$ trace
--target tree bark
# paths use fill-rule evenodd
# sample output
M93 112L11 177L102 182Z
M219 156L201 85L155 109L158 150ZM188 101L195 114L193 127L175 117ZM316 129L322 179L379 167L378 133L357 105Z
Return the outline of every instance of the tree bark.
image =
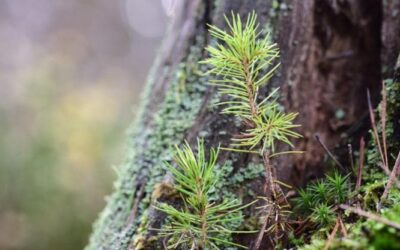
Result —
M219 110L211 105L219 98L215 88L208 85L208 77L200 74L208 69L197 62L207 57L204 47L214 42L207 32L207 23L224 27L223 15L232 11L244 17L252 10L257 11L261 28L270 29L281 50L281 71L262 92L266 95L272 87L281 87L282 93L281 102L285 109L300 113L296 122L302 125L298 132L305 136L296 142L296 150L305 150L304 154L293 156L282 156L274 161L280 180L297 186L324 172L324 151L313 137L317 134L330 150L336 147L339 155L343 144L365 132L367 120L366 90L370 89L376 104L383 77L391 76L400 47L399 30L400 1L360 0L308 0L284 1L262 0L191 0L181 2L148 80L143 97L141 111L132 127L127 159L119 169L114 193L108 198L107 205L96 223L87 249L156 249L161 243L153 229L161 226L165 217L151 206L157 201L174 201L174 192L170 185L171 179L163 166L163 161L170 161L172 157L171 145L183 143L184 139L193 145L197 137L205 138L207 146L228 146L231 136L241 131L240 125L231 117L219 114ZM262 193L263 176L261 160L258 156L222 151L219 160L228 170L221 185L226 192L234 193L247 202ZM236 241L248 246L254 244L257 234L245 236L238 236ZM249 216L258 217L252 208L245 212ZM386 72L380 73L384 65Z

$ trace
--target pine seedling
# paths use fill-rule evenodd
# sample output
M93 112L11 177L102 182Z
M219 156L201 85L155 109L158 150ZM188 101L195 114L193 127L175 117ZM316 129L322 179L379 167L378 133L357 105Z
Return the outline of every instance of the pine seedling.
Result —
M296 117L298 113L285 113L279 110L275 95L278 91L278 88L274 89L268 96L260 100L260 95L259 91L261 87L265 86L276 71L279 65L275 60L279 58L279 50L276 44L271 42L269 35L262 39L256 22L257 16L253 11L248 17L246 23L242 23L241 18L237 15L232 14L232 21L225 17L229 30L228 32L222 30L215 26L210 25L210 34L224 43L214 46L206 47L211 57L202 62L211 65L212 69L208 73L221 77L210 81L213 85L217 86L219 93L229 96L229 100L216 104L223 106L222 113L233 115L242 119L247 126L247 130L243 132L241 138L233 138L234 142L233 146L243 147L249 149L253 149L257 148L262 155L267 151L275 152L275 146L278 141L283 142L291 146L290 138L299 138L301 135L293 131L293 128L298 127L293 121Z
M248 17L246 23L242 23L240 16L232 14L232 21L225 17L229 30L228 32L211 25L210 34L224 43L206 47L211 57L202 62L211 65L212 69L207 72L220 77L211 81L218 89L219 93L227 95L229 99L216 105L223 105L222 113L234 115L242 120L247 128L239 138L233 138L233 146L244 148L239 151L255 152L255 148L263 157L267 175L268 190L276 197L274 170L269 161L270 156L275 153L276 142L282 142L292 146L290 138L298 138L301 136L292 129L300 126L292 123L298 113L285 113L280 111L274 95L279 89L275 89L270 95L259 101L259 89L267 84L269 80L274 74L279 64L274 63L279 56L277 45L271 42L268 35L261 40L256 21L257 17L254 11Z
M211 193L215 191L215 184L219 181L219 177L216 173L215 168L219 149L210 149L208 161L207 159L203 141L199 139L197 154L195 154L187 143L182 148L176 147L176 154L174 159L177 167L167 163L167 168L173 175L175 182L175 188L180 194L182 198L183 207L179 209L165 203L160 204L155 208L166 213L169 221L161 230L160 235L167 239L167 249L174 249L181 246L184 249L219 249L219 245L232 246L246 248L229 240L232 233L255 233L246 231L236 231L229 226L231 222L243 220L241 210L255 202L242 206L238 200L224 200L220 202L210 199Z
M242 22L240 16L232 14L231 21L225 16L228 32L210 24L210 34L221 42L214 46L207 47L210 57L201 63L209 64L212 68L207 73L219 77L210 83L217 87L219 93L227 96L228 100L216 104L223 106L222 113L232 115L241 119L247 127L238 138L233 138L232 146L240 149L230 149L236 151L258 153L262 156L266 173L266 185L264 189L268 198L266 207L274 206L272 213L272 217L286 218L279 214L279 203L284 201L287 205L285 196L276 179L274 166L270 164L270 156L287 152L276 153L276 143L281 142L293 146L290 139L302 137L292 129L300 126L292 123L298 113L285 113L278 108L277 97L278 88L273 90L267 97L261 98L260 89L266 85L279 67L279 63L274 62L279 58L279 50L276 43L272 43L269 36L261 37L262 31L258 30L257 16L254 11L247 18L246 22ZM264 234L268 220L264 222L259 234ZM260 246L261 236L256 244L256 249ZM278 224L282 222L272 222Z

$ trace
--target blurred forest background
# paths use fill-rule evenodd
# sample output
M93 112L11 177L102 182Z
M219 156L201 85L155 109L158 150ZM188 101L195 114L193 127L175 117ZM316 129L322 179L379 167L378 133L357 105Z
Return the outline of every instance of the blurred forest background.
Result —
M111 192L114 175L112 167L119 164L124 155L125 133L136 111L140 93L173 9L174 1L104 0L1 0L0 5L0 217L0 250L23 249L54 249L63 250L84 248L93 222L105 203L104 196Z

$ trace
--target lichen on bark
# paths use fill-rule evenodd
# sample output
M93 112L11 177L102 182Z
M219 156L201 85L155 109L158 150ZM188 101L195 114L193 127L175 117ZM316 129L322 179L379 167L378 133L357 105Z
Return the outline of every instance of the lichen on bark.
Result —
M281 50L282 62L281 73L270 82L273 87L283 86L282 106L289 111L300 112L298 123L303 125L300 132L306 137L299 142L300 149L307 150L306 154L296 157L282 157L276 161L279 171L278 176L282 181L298 184L316 175L320 175L325 152L313 140L314 133L319 133L329 147L333 147L343 141L342 134L356 127L365 110L365 98L359 94L368 87L377 95L380 87L380 48L380 33L382 7L380 1L367 0L342 1L343 6L316 0L293 1L259 0L192 0L183 1L159 53L158 58L146 84L142 106L130 133L126 161L117 169L118 177L113 194L107 198L107 205L96 222L87 250L152 249L160 244L155 232L148 229L160 227L164 217L150 206L154 199L173 199L173 191L168 188L169 177L163 166L163 161L171 161L170 147L186 140L193 144L198 136L204 137L207 146L228 145L232 135L241 131L240 125L234 118L219 115L219 109L210 105L219 98L214 89L207 85L208 79L200 74L206 70L198 66L198 61L206 57L204 47L213 42L207 33L207 22L223 28L223 15L233 11L245 16L254 9L260 18L261 27L270 26ZM263 185L262 171L258 172L260 159L254 156L225 152L220 152L220 170L226 172L221 188L222 192L238 194L244 201L259 194ZM384 63L392 64L389 54L393 48L399 49L398 40L382 39L388 42ZM336 119L334 115L339 107L346 112L345 123ZM257 224L255 211L246 211L250 216L246 225L253 226ZM245 245L251 245L255 237L251 235L236 239ZM398 22L385 16L384 23L387 31L393 30L392 23ZM369 15L359 10L368 5L373 14ZM348 24L344 30L340 29L341 21ZM264 95L270 90L266 88L261 90Z

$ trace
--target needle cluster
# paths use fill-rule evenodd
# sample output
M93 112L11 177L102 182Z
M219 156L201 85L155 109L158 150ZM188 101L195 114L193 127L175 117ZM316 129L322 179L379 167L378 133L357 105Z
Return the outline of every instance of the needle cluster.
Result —
M241 138L233 138L233 145L250 149L259 148L263 152L268 149L274 152L276 142L280 141L292 146L289 137L297 138L301 135L291 130L299 125L292 124L298 113L285 113L279 110L275 95L279 88L273 90L266 98L260 98L260 88L267 84L280 65L274 61L279 58L279 50L276 44L271 42L269 36L261 38L262 31L258 31L257 16L253 11L244 24L239 16L232 14L232 21L225 17L228 28L228 32L210 24L210 34L221 42L214 46L207 47L210 57L201 63L210 64L211 68L208 73L220 77L211 81L217 87L220 94L227 95L229 100L217 103L224 106L222 113L236 116L244 120L248 127L242 134Z
M266 175L266 180L264 189L266 194L264 210L266 214L254 249L259 249L265 232L270 235L274 231L274 242L278 241L280 237L279 231L287 224L287 214L283 208L288 208L286 197L279 185L275 175L275 168L268 159L273 155L285 153L295 153L295 151L275 153L276 145L279 141L293 147L290 139L302 137L292 129L300 126L293 123L298 113L285 113L279 108L276 95L279 89L275 89L265 98L261 98L260 89L266 85L275 73L280 64L275 62L279 57L279 50L276 44L272 42L268 35L262 38L262 30L258 30L257 16L254 11L247 17L246 22L242 22L240 16L232 14L231 21L225 16L228 32L210 24L210 34L221 42L213 46L206 47L210 57L202 62L210 65L212 69L207 72L218 77L210 82L216 86L220 94L228 97L227 101L222 101L217 104L223 106L222 113L233 115L242 120L246 127L240 136L233 138L232 146L238 148L230 150L254 153L259 153L263 158Z
M239 211L253 203L241 206L239 201L235 199L225 200L219 202L211 199L210 194L215 191L215 184L219 181L219 177L214 170L218 155L218 149L210 149L208 161L207 159L203 141L199 139L197 154L194 153L188 144L185 145L181 148L176 147L176 152L175 159L176 167L170 164L167 164L168 169L173 175L175 182L175 188L179 193L182 199L182 208L177 208L163 202L156 207L167 214L170 222L161 229L161 235L167 238L167 249L174 249L179 246L185 249L219 249L219 245L243 247L229 240L232 233L250 233L246 232L236 231L229 227L230 222L242 220L242 215Z

